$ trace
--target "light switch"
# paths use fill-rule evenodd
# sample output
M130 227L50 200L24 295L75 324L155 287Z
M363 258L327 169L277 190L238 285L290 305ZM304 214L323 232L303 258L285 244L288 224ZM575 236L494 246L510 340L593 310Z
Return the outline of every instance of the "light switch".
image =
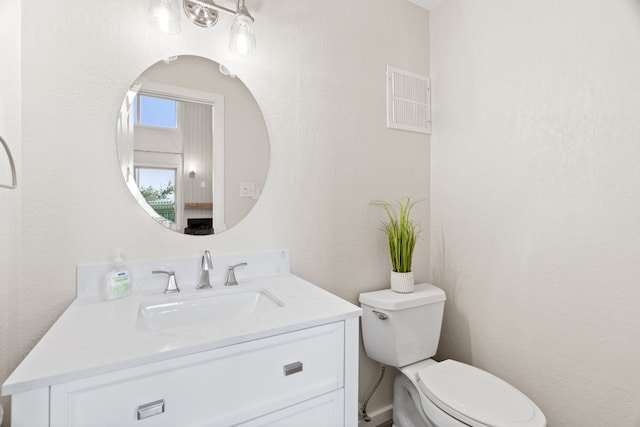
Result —
M203 188L206 188L206 183L205 181L201 181L200 185L202 189Z

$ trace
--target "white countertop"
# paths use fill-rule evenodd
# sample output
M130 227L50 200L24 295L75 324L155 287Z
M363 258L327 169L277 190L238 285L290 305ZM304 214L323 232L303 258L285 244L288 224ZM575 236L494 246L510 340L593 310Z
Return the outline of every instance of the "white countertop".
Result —
M151 301L181 299L186 297L224 292L230 288L217 287L207 290L183 289L180 294L165 295L160 290L143 290L120 300L108 301L97 299L76 299L5 382L2 387L2 395L14 394L52 385L203 351L360 316L360 308L294 275L285 274L274 276L246 279L233 290L264 288L284 303L283 307L242 317L233 317L204 323L154 331L135 330L139 305Z

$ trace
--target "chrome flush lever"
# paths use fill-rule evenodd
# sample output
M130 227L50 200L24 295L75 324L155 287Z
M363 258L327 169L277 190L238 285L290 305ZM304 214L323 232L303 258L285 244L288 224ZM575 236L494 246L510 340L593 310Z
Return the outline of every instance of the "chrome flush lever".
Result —
M373 314L377 316L379 320L386 320L388 319L388 315L384 313L374 310L373 309Z

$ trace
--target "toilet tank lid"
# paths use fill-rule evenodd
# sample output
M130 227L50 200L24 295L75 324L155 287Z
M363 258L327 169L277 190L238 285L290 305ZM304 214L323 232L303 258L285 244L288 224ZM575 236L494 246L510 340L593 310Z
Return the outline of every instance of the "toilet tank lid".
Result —
M359 294L359 299L360 303L376 308L391 310L400 310L430 304L445 301L446 297L444 291L430 284L425 283L416 285L414 292L408 293L400 293L387 289Z

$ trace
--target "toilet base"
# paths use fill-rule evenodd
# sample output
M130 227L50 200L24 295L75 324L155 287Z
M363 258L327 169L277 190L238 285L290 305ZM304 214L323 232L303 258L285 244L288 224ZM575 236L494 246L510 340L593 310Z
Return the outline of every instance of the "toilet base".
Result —
M440 409L419 391L416 378L417 372L424 367L438 363L431 359L429 359L401 368L394 382L393 423L394 427L468 427L468 425L461 422Z
M394 381L393 416L393 427L436 427L426 416L421 407L419 392L416 388L406 376L402 374L398 374Z

